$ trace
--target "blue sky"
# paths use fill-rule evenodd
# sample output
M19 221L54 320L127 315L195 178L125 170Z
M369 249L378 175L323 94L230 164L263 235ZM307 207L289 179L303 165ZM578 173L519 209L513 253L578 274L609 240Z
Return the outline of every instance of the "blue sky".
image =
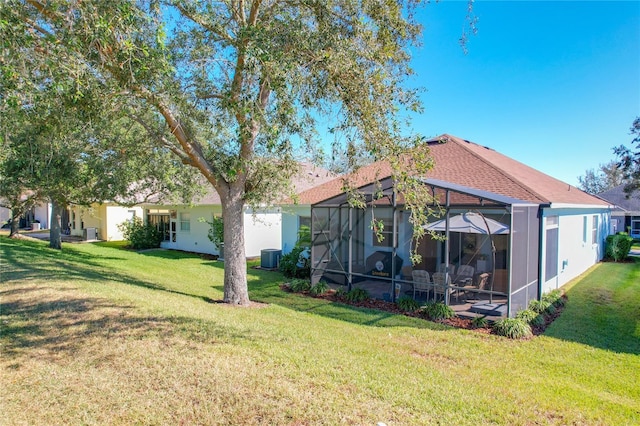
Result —
M630 143L629 129L635 117L640 116L640 1L475 1L474 12L477 17L477 35L469 37L466 56L457 42L465 25L467 1L445 1L427 5L420 13L420 20L425 27L422 46L414 50L412 64L417 75L411 83L427 88L422 97L426 111L413 119L414 130L426 136L449 133L489 147L568 183L576 185L586 170L615 159L611 147Z

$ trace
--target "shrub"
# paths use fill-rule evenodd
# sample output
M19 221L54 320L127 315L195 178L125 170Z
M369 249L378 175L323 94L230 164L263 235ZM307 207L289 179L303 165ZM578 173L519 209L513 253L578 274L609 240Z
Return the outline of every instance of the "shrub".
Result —
M429 319L433 320L437 320L453 318L455 315L455 313L451 307L447 305L442 302L430 302L423 306L421 310Z
M479 316L472 319L472 327L475 328L484 328L488 326L488 320L483 316Z
M347 301L352 302L361 302L366 300L370 297L369 296L366 290L359 288L353 288L353 289L344 295L344 297Z
M310 270L309 249L301 246L296 246L291 252L282 256L280 260L280 271L288 278L310 278Z
M329 287L327 283L323 281L321 281L317 283L317 284L310 287L309 291L311 295L316 296L323 294L327 291Z
M543 326L545 322L544 317L540 314L530 309L526 309L517 313L516 318L523 320L532 326Z
M310 290L311 286L309 281L304 279L296 279L292 280L289 286L292 292L296 292L298 293Z
M607 236L606 240L605 257L612 259L616 262L626 259L631 249L633 242L633 238L624 232L619 232L618 234L612 235Z
M564 306L565 302L562 296L562 291L558 289L550 291L542 296L542 300L552 304L553 305L557 307Z
M419 304L414 299L409 296L403 296L399 298L398 298L396 302L397 305L400 310L407 312L412 312L416 311L419 307Z
M123 238L128 241L131 248L139 250L141 249L158 248L163 239L162 233L152 224L144 224L141 218L135 217L117 225L118 230L123 233Z
M552 305L548 301L542 300L531 300L529 304L529 309L539 314L542 314L546 312L548 307Z
M200 218L199 221L207 223L209 226L208 234L208 238L216 247L219 251L224 241L224 223L222 217L216 216L211 222L207 221L203 218Z
M507 337L513 339L519 339L531 336L532 332L530 325L522 319L516 318L504 318L495 322L493 326L493 330L499 335Z

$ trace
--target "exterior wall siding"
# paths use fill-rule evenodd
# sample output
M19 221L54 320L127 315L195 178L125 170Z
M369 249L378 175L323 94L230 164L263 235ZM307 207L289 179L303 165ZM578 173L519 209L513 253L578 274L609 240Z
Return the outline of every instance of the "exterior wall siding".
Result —
M542 292L545 293L561 287L599 262L604 257L605 239L609 233L611 225L609 210L603 209L574 209L564 208L558 209L548 208L543 211L543 217L558 216L558 236L557 275L546 281L545 261L541 263L541 276L543 280ZM542 255L541 259L545 259L547 247L546 235L547 223L543 220L542 245ZM592 244L592 222L595 215L597 219L597 231L596 242ZM585 217L587 229L585 231Z
M299 225L299 217L311 217L311 207L308 205L289 205L287 206L282 206L282 221L281 225L282 233L281 238L282 246L282 253L286 254L292 251L296 244Z
M205 222L201 222L200 217L211 222L213 215L221 216L221 206L195 206L190 208L183 206L172 207L168 206L157 206L152 208L158 208L176 210L176 241L166 241L161 244L163 248L210 254L219 254L218 249L208 238L209 225ZM279 209L263 210L254 213L250 209L246 209L244 215L245 230L244 232L246 257L260 257L261 249L274 248L280 249L282 244L282 221ZM180 228L180 219L181 213L190 213L190 229L185 231Z

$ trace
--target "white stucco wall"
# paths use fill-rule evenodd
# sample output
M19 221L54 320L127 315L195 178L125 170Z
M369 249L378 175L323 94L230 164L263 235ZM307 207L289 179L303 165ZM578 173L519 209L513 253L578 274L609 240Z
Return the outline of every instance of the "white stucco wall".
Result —
M4 207L0 207L0 225L6 223L11 217L11 213L10 209Z
M48 229L50 226L51 209L49 203L43 203L35 206L35 219L39 221L41 229Z
M282 214L282 225L281 223L282 234L281 238L282 244L282 253L285 254L289 253L294 247L296 243L299 226L300 217L311 217L311 209L309 205L288 205L281 208Z
M190 208L183 206L167 207L162 207L177 211L176 224L176 241L163 242L161 246L165 248L195 252L200 253L219 254L217 248L208 238L209 225L205 222L200 222L199 217L211 222L214 215L218 216L222 214L220 206L195 206ZM245 209L244 220L245 253L247 257L259 257L262 249L274 248L279 249L282 245L282 222L280 210L276 209L259 211L254 215L250 209ZM180 213L190 213L190 230L186 231L180 229Z
M604 257L605 239L610 229L610 214L607 209L591 208L546 208L543 213L543 217L558 216L558 272L557 276L543 283L543 293L560 287L575 278L600 261ZM547 220L543 220L541 267L541 276L544 281L546 275L545 255L547 246L546 235ZM592 218L595 214L598 218L597 242L592 245ZM587 217L587 224L586 241L585 241L584 218Z
M122 234L118 228L118 225L127 220L131 220L133 216L143 218L143 211L142 207L135 206L131 207L127 207L115 205L105 205L105 220L101 229L100 236L101 239L109 241L119 241L123 240Z

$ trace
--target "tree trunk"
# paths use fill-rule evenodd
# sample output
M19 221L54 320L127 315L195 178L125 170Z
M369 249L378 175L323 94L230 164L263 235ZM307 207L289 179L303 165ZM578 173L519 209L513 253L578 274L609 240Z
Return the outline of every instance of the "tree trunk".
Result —
M15 208L11 210L12 215L11 220L10 234L9 237L12 238L18 238L19 236L19 225L21 213L20 209Z
M61 220L62 214L64 207L54 200L52 198L52 213L50 231L50 248L61 250L62 249L61 240Z
M248 305L249 301L246 270L246 260L244 230L244 208L243 191L240 185L230 184L229 192L221 196L224 230L224 302L236 305Z

